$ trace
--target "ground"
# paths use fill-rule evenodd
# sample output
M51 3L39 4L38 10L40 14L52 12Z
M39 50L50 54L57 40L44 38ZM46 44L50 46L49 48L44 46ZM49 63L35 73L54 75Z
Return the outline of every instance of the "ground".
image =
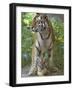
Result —
M23 77L27 77L27 75L30 69L30 66L25 66L27 67L23 68L22 67L21 74L22 79ZM54 76L57 75L55 76L60 75L64 75L63 71L62 70L58 70L58 72L51 73L50 72L48 76Z

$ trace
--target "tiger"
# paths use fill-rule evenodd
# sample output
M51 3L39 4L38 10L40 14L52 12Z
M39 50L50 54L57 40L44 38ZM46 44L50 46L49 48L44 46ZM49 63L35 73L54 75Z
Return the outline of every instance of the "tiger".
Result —
M54 65L53 58L53 52L55 37L54 32L51 21L50 20L47 15L48 14L40 13L36 13L35 17L33 18L32 25L32 31L36 33L36 37L35 42L32 49L32 58L31 67L29 72L28 75L38 75L39 76L48 75L50 71L56 71L59 69ZM45 53L46 53L47 50L48 58L49 58L47 63L49 64L46 64L46 61L43 55Z

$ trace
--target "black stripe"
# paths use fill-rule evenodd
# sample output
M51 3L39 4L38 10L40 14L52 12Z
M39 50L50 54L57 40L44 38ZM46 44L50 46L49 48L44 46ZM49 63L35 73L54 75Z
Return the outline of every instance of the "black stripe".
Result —
M49 54L49 57L51 57L51 54Z
M38 44L40 48L40 44L38 40Z
M52 45L52 48L51 45L53 42L51 42L49 46L50 49L50 46L52 49L53 47Z
M49 39L51 33L48 34L47 38L43 38L41 33L40 32L41 39L44 40Z
M49 52L54 48L49 48L48 50Z
M39 53L38 54L39 57L41 53L41 49L40 51L39 48L36 46L35 46Z

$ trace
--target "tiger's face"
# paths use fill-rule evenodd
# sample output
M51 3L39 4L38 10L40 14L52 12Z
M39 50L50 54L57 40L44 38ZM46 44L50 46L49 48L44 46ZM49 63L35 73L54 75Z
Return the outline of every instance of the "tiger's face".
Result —
M47 15L43 14L37 14L34 19L33 22L32 29L35 33L36 32L42 33L47 31L49 26L48 25L48 19Z

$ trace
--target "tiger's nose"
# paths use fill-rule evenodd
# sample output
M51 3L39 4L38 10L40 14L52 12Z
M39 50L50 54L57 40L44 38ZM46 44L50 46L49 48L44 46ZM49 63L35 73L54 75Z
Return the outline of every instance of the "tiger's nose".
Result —
M43 24L39 24L39 27L43 27L42 28L46 26Z
M46 27L43 28L46 29Z
M42 23L40 23L39 26L42 26Z

